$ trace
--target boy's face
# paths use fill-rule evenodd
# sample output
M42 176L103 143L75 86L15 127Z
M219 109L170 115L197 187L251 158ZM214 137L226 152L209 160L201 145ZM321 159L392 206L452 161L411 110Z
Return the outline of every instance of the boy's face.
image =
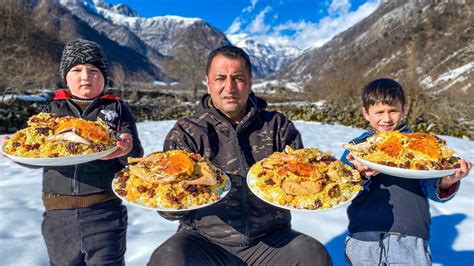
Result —
M369 106L368 111L362 106L362 112L364 117L370 124L370 126L380 133L381 132L397 129L401 122L404 112L403 106L399 102L395 105L390 105L382 103L378 103Z
M96 97L101 94L103 90L105 81L104 77L102 73L98 68L91 64L78 64L71 68L66 75L66 81L69 88L72 94L77 97L84 99L91 99Z

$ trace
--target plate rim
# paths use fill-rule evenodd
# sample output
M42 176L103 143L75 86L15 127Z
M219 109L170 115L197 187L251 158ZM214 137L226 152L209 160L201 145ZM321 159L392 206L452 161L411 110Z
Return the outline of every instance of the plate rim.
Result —
M110 154L115 151L120 147L114 146L107 150L102 151L89 154L69 156L55 157L51 158L37 157L38 158L32 157L25 157L17 156L9 154L4 151L4 146L2 146L1 153L8 158L18 163L29 165L38 166L62 166L75 165L84 163L96 160L102 157ZM82 160L78 163L65 164L60 162L61 160L73 161Z
M253 194L261 200L267 203L276 207L292 211L302 212L315 213L330 211L344 206L351 202L352 202L353 199L359 195L362 190L358 191L359 192L354 193L354 195L346 201L338 205L329 208L321 209L320 208L311 210L312 209L301 209L285 206L280 205L269 201L257 194L253 187L254 185L254 181L252 176L251 178L251 171L249 171L246 179L249 189L251 190Z
M455 168L442 170L419 170L407 169L396 167L388 166L369 161L362 158L352 153L351 153L354 158L359 162L368 167L372 169L385 174L402 178L413 179L425 179L438 178L453 174L459 168ZM422 176L422 174L429 175L427 176ZM396 172L394 175L392 171ZM384 172L386 171L391 173Z
M222 193L220 197L216 201L197 206L194 206L190 208L184 209L162 208L154 208L143 204L138 202L132 202L130 201L124 196L119 195L115 190L114 186L116 182L117 182L119 177L114 177L111 183L112 189L112 190L117 197L118 197L126 203L143 209L151 210L163 212L174 212L172 213L191 211L207 207L217 203L227 196L230 191L232 187L231 180L230 178L224 171L220 170L222 174L226 177L228 182L224 188Z

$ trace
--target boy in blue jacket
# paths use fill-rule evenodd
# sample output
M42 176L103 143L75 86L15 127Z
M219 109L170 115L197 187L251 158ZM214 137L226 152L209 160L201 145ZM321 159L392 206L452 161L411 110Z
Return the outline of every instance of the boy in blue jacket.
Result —
M458 189L462 178L468 175L472 166L470 162L461 160L459 169L452 175L440 178L422 179L416 179L402 178L379 173L361 164L346 150L342 156L341 160L359 170L368 180L364 186L364 190L352 202L347 211L349 221L348 232L345 248L346 260L349 265L390 265L394 264L411 265L431 265L431 253L428 245L431 217L429 210L428 198L438 202L446 202L454 196ZM374 134L391 130L398 130L403 133L413 132L401 122L405 109L405 97L403 89L399 83L390 79L380 79L370 82L363 90L361 112L370 125L369 129L360 136L351 141L351 145L361 143Z

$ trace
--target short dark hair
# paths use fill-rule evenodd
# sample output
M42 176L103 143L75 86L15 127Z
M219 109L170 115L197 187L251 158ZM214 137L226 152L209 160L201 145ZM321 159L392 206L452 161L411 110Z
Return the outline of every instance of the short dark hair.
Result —
M212 61L217 55L221 55L227 58L234 59L243 59L245 63L246 68L252 77L252 73L250 59L247 53L242 49L238 47L230 45L226 45L218 48L214 50L209 54L208 58L206 71L206 75L209 74L210 66L211 68Z
M381 79L374 80L369 83L363 88L362 97L362 104L365 109L368 110L369 106L379 103L390 105L395 105L400 102L404 109L406 100L404 91L402 87L399 83L392 79L386 78Z

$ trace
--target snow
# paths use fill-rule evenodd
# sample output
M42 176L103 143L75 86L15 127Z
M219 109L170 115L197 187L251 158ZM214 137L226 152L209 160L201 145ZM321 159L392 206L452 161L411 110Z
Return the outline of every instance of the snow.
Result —
M120 14L101 7L96 7L99 14L101 14L115 24L125 26L135 31L139 31L140 28L144 28L148 26L152 26L157 24L162 25L167 25L171 24L185 28L190 26L201 19L197 18L187 18L173 15L159 16L149 18L137 17L131 17Z
M321 100L319 101L314 102L302 101L298 101L284 102L272 103L268 103L269 106L288 106L305 107L309 106L314 107L318 109L322 109L326 103L326 101L325 100Z
M43 209L41 198L41 169L29 169L21 167L4 158L0 158L0 166L2 172L0 180L0 255L3 265L49 265L47 253L41 234L41 225ZM474 195L474 173L463 179L459 192L454 199L444 204L431 202L432 224L432 238L430 242L435 265L474 265ZM162 218L154 211L142 209L128 205L129 219L126 259L126 265L145 265L154 249L174 233L177 227L177 222L171 222ZM329 211L316 213L293 212L293 228L310 235L324 243L332 256L335 265L345 265L343 251L347 225L346 206ZM328 125L319 123L295 121L295 125L301 132L305 146L333 152L336 157L340 157L343 151L342 145L362 132L362 129L353 128L337 125ZM161 150L165 136L175 121L151 121L137 124L146 154ZM448 146L455 150L458 155L474 162L474 142L452 137L442 136L447 142Z
M292 82L284 81L284 82L277 80L266 80L268 81L263 81L252 85L252 90L256 92L275 93L276 91L275 89L271 89L271 87L276 88L280 86L290 91L297 92L302 92L303 90L303 84L299 82Z
M36 95L16 94L10 94L0 95L0 102L7 101L17 100L21 101L30 102L44 102L48 101L50 97L48 96L46 92Z
M444 82L453 81L449 85L444 88L445 89L452 85L456 82L460 82L466 79L463 75L468 76L474 69L474 62L469 62L469 63L449 71L439 76L436 80L432 81L432 78L429 76L422 80L421 83L422 84L428 88L430 88L436 86L441 83Z
M154 81L153 84L153 85L162 86L175 86L179 85L179 82L171 82L169 83L157 80L158 81Z

